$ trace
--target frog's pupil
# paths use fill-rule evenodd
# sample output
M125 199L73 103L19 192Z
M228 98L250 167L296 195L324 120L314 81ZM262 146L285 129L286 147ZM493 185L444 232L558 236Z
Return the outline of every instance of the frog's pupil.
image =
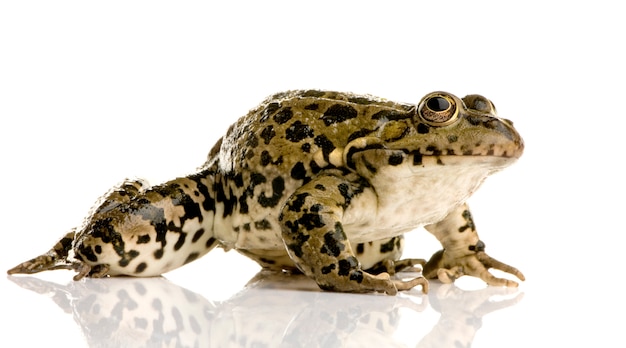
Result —
M430 98L427 102L427 105L430 110L437 112L439 112L447 110L450 106L450 104L445 98L441 97L432 97L434 98Z

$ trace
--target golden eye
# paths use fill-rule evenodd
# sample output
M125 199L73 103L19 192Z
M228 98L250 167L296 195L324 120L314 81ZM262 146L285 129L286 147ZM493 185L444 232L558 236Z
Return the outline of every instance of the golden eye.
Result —
M418 113L421 119L426 123L433 126L444 126L452 123L458 118L458 111L455 100L448 94L441 92L434 92L423 98L418 107Z

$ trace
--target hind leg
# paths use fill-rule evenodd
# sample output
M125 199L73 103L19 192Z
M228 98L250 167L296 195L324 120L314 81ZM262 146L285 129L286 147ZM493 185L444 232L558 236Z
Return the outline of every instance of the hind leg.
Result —
M24 262L12 268L7 271L8 274L31 274L49 270L64 269L79 269L82 263L78 261L68 261L68 254L71 249L75 234L75 230L73 229L62 238L47 252L30 260Z
M407 281L391 280L389 274L385 272L376 275L366 272L361 266L343 229L342 220L343 214L353 197L363 192L366 186L355 177L350 178L330 175L318 177L294 192L285 205L279 219L282 226L282 236L290 257L302 272L315 280L321 289L345 292L384 292L391 295L396 294L398 290L407 290L421 284L425 293L427 290L427 280L421 277Z

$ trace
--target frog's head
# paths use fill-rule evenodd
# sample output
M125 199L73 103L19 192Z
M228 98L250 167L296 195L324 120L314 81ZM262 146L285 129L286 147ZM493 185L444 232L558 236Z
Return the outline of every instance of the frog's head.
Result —
M485 175L510 165L522 155L524 146L522 138L514 128L511 121L498 117L493 103L485 97L478 95L468 95L462 99L445 92L432 92L427 95L404 117L398 117L381 119L376 132L349 143L344 154L346 163L363 175L368 168L385 166L402 167L411 171L419 171L423 168L440 168L447 165L454 167L480 167L486 170Z

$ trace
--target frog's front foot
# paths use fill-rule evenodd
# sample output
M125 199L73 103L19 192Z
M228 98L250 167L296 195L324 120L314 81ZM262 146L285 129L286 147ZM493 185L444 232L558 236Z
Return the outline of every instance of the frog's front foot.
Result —
M344 284L337 282L335 286L328 288L336 291L357 292L363 292L376 291L385 293L388 295L396 295L398 291L406 291L421 285L423 294L427 294L429 289L429 284L427 279L422 276L407 280L396 279L392 279L389 274L385 272L375 275L364 272L363 274L364 278L359 286L355 288L351 287L355 284Z
M513 267L503 263L487 255L484 251L480 250L470 254L460 256L456 256L444 250L440 250L431 257L424 267L423 275L427 278L432 279L437 278L444 283L450 283L464 275L468 275L477 277L483 280L489 285L498 286L517 287L519 284L515 281L503 278L497 278L488 271L491 268L500 270L513 275L522 281L526 280L524 276L520 271Z

